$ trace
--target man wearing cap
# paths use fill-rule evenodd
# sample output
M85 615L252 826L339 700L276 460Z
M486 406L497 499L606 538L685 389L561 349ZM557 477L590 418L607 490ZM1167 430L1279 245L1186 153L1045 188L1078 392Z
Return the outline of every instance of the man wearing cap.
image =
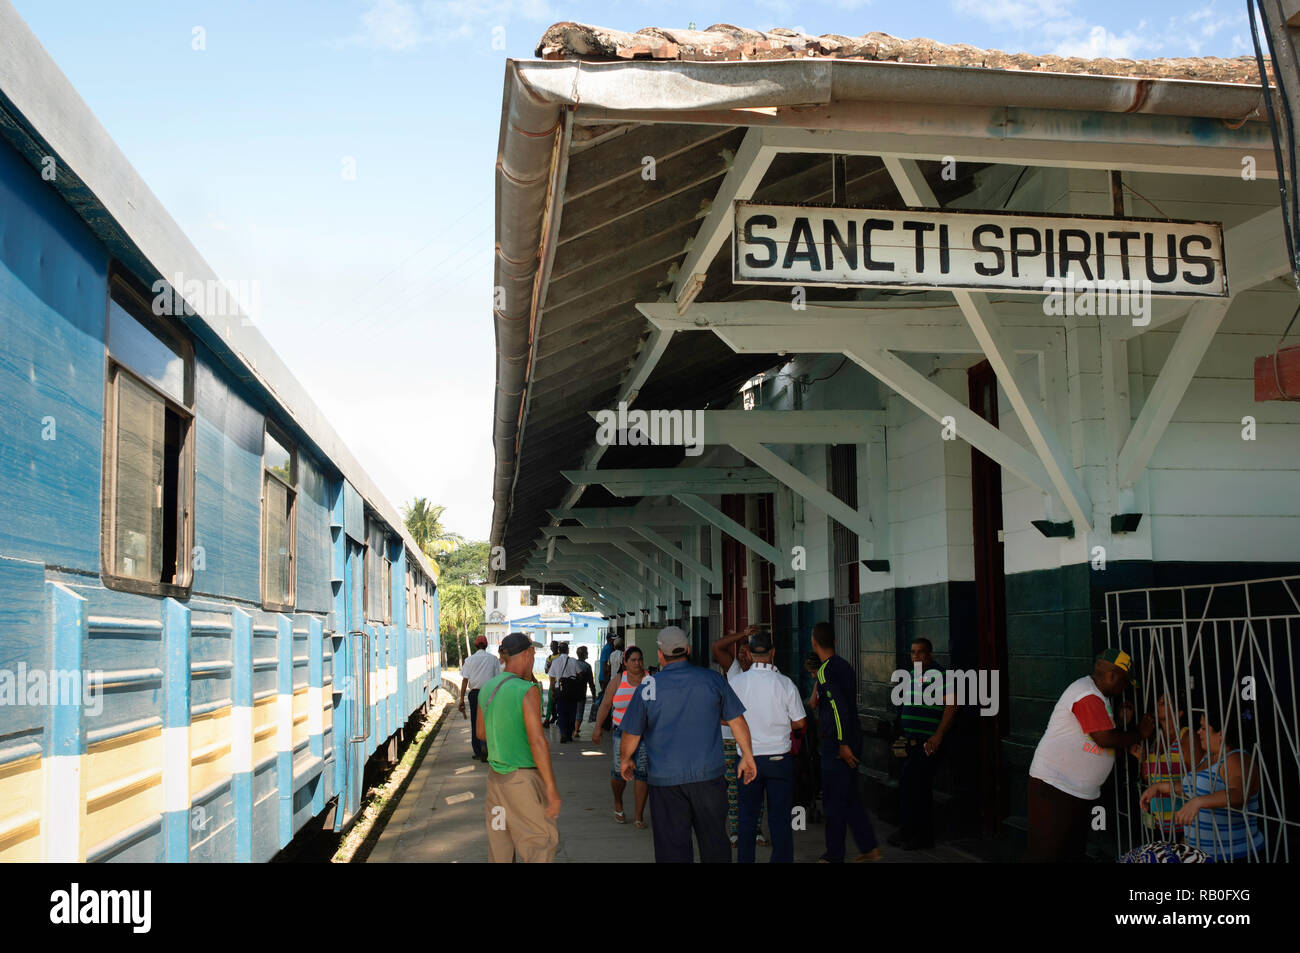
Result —
M693 862L692 830L699 845L701 862L728 863L732 856L726 825L727 802L721 724L730 726L742 755L738 773L747 785L757 774L742 703L720 673L689 663L689 640L684 630L672 625L661 630L657 641L660 672L644 679L632 697L622 718L620 754L623 778L631 781L635 775L634 754L644 738L648 762L649 800L652 818L656 862Z
M500 663L487 650L488 641L485 635L479 635L476 640L476 650L461 667L462 681L458 709L461 714L465 714L465 701L468 694L469 706L469 718L472 724L477 725L478 702L480 690L488 681L500 672ZM473 758L483 761L487 761L487 749L475 732L471 732Z
M486 792L486 813L490 858L493 863L527 862L552 863L559 842L556 821L562 804L551 765L549 747L541 722L539 686L531 679L536 648L543 647L521 633L511 633L502 642L501 651L505 659L505 670L482 687L483 702L478 711L475 733L487 743L489 769Z
M748 647L752 662L749 668L731 675L728 683L744 706L746 723L749 727L757 773L755 780L739 787L738 862L753 863L761 809L766 794L770 822L773 863L793 863L793 834L791 822L794 774L791 752L791 730L800 731L805 727L806 717L799 691L791 680L776 670L772 662L773 641L770 632L756 629L749 637Z
M1092 803L1101 797L1101 787L1114 767L1114 749L1124 749L1154 733L1154 717L1147 713L1136 730L1117 729L1110 697L1120 696L1129 684L1130 655L1111 647L1096 657L1091 675L1080 678L1068 686L1057 701L1029 768L1028 795L1029 847L1025 860L1035 862L1078 862L1085 858Z

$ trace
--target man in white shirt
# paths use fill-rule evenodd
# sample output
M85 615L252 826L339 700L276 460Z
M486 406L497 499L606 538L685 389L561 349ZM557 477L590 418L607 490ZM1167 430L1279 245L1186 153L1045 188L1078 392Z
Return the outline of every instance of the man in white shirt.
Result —
M624 639L620 636L616 636L613 641L613 650L610 654L608 660L609 669L606 684L619 685L619 669L623 662L624 654Z
M560 743L570 743L573 739L577 709L577 696L566 697L565 688L562 684L566 678L581 678L581 670L577 660L569 656L569 642L560 642L559 653L546 673L551 679L552 691L556 701L556 717L560 732ZM583 690L585 694L586 687L584 683Z
M464 716L467 696L469 701L469 718L471 725L477 724L479 690L489 681L501 672L499 660L487 651L487 639L485 635L479 635L476 640L476 650L461 666L462 682L458 710ZM479 740L475 731L471 729L471 739L474 759L487 762L487 749L486 742Z
M791 823L793 796L793 758L791 754L791 730L802 730L806 722L806 715L798 689L790 679L777 671L772 663L773 642L770 632L756 629L749 637L749 652L753 662L747 670L730 674L728 682L745 707L745 719L750 729L753 759L759 771L753 781L738 787L739 808L737 862L753 863L761 807L766 793L773 853L771 863L793 863L793 833Z

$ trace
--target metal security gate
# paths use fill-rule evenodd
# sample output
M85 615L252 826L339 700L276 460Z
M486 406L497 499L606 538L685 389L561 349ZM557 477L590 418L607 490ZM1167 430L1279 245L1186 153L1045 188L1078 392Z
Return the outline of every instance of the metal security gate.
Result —
M1289 861L1291 839L1300 833L1300 817L1294 813L1300 801L1300 721L1297 714L1297 660L1293 642L1300 633L1300 576L1258 580L1113 592L1105 595L1108 642L1133 656L1132 680L1136 713L1156 712L1159 701L1169 713L1170 731L1159 728L1143 749L1117 755L1115 774L1116 847L1120 855L1137 846L1157 842L1193 841L1218 861ZM1244 797L1241 803L1198 813L1200 837L1169 815L1185 801L1181 778L1200 770L1208 781L1222 760L1202 752L1197 730L1208 713L1223 731L1223 751L1241 750ZM1174 779L1172 803L1163 803L1155 810L1144 810L1139 801L1152 773L1163 767Z

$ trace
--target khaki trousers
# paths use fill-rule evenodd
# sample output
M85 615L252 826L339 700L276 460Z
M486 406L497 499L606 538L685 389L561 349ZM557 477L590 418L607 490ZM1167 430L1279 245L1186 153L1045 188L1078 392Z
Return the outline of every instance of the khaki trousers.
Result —
M553 863L559 840L556 821L545 817L545 791L539 772L533 768L520 768L504 776L489 767L486 794L486 818L491 863L512 863L516 858L523 863Z

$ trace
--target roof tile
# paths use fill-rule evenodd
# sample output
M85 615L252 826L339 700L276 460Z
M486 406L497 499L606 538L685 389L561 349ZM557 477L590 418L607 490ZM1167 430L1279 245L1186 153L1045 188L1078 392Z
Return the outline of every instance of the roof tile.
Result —
M554 24L544 32L535 52L542 59L578 59L595 61L662 60L715 62L813 57L1013 70L1252 84L1258 84L1258 70L1254 57L1163 58L1144 60L1067 57L987 50L964 43L945 44L926 38L904 39L876 31L857 37L832 34L813 36L778 27L765 32L719 23L702 30L649 27L633 33L567 21Z

